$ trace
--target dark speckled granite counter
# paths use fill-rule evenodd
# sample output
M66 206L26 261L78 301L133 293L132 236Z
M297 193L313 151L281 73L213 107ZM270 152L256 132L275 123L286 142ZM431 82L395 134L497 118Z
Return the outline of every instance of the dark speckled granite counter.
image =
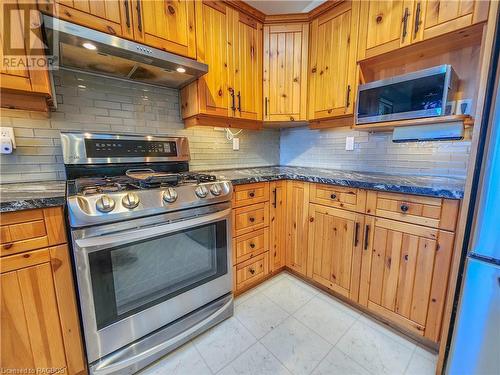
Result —
M463 195L465 180L461 179L440 177L395 175L376 173L299 167L281 167L266 167L212 171L208 172L216 175L222 179L230 180L235 184L240 184L287 179L297 180L368 189L448 198L461 199Z
M18 183L0 184L0 212L9 212L30 209L51 207L64 205L66 201L65 197L66 185L66 181L45 181L47 182Z

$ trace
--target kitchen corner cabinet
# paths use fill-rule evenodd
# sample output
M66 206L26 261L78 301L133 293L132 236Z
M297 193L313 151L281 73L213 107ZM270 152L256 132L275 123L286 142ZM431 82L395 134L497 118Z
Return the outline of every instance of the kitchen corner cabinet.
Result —
M361 265L361 257L362 249L365 243L364 239L365 228L364 224L365 216L357 213L335 208L311 204L309 208L309 227L308 231L309 239L308 250L307 273L308 277L347 298L357 302L358 297Z
M318 120L353 115L354 101L357 81L356 74L357 69L356 60L357 48L359 7L362 2L354 1L345 1L312 21L310 30L311 34L310 42L309 87L309 97L308 120Z
M0 264L1 332L1 351L0 364L1 368L16 371L37 371L53 369L67 374L82 374L86 372L86 367L82 345L69 251L66 243L63 212L61 207L21 211L1 214L0 239L1 257Z
M440 1L436 0L386 0L382 1L361 1L358 60L366 59L424 40L464 28L473 24L483 22L487 20L489 5L489 1L449 0Z
M273 272L284 267L286 263L285 257L286 235L286 230L285 226L286 220L286 181L276 181L270 183L270 198L271 202L270 207L270 219L269 224L270 242L269 246L270 252L270 267Z
M40 69L33 69L26 67L31 57L38 59L36 50L43 49L38 28L33 28L32 32L37 38L32 35L26 35L23 26L23 15L34 7L29 4L18 5L18 13L13 8L10 13L10 26L6 25L6 16L4 12L7 7L2 4L0 11L0 27L2 31L0 35L0 57L1 61L0 72L0 89L2 97L1 106L8 108L39 111L48 111L48 101L51 96L51 86L48 71ZM15 61L12 64L9 60ZM3 31L8 31L4 35Z
M309 29L309 23L299 23L295 24L264 25L264 63L263 72L264 110L264 121L303 121L307 119L307 76Z
M307 271L307 250L308 228L309 218L308 214L309 202L309 183L297 181L287 181L286 204L287 202L286 213L286 266L300 274L306 277Z
M259 127L262 117L262 25L254 20L221 2L201 1L195 3L196 10L197 52L198 60L210 66L209 72L199 79L181 90L181 112L187 126L194 125L201 125L231 127Z

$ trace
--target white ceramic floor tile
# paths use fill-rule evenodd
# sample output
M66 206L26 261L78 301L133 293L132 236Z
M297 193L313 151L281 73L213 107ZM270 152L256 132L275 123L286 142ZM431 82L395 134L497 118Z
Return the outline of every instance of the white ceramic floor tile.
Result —
M368 326L375 329L396 341L412 350L417 346L408 338L404 336L396 331L370 317L363 315L360 316L359 321Z
M431 361L436 362L437 362L437 357L438 357L437 353L431 351L418 345L417 344L415 351L415 353L422 356Z
M313 286L307 283L301 279L291 274L289 274L285 277L288 277L288 279L294 282L298 285L316 295L320 293L320 290Z
M369 325L364 324L361 319L355 323L339 341L336 347L372 373L377 374L402 374L406 369L415 348L415 344L411 347L404 345L399 341L394 339Z
M290 375L290 373L261 343L256 343L250 348L218 373L218 375Z
M167 374L172 375L208 375L212 373L192 343L190 342L166 356L147 368L139 372L140 375L163 375Z
M410 362L405 374L408 375L431 375L435 374L436 366L436 360L431 360L427 357L419 354L415 352Z
M262 293L252 296L240 304L235 307L235 315L242 324L258 339L259 339L273 329L289 316L289 314L272 301L265 295Z
M251 346L257 340L234 316L216 326L200 336L193 340L193 342L203 358L213 372L217 372L233 360Z
M236 297L234 302L236 306L242 303L251 297L262 292L269 287L282 279L286 278L287 276L283 272L279 274L251 289L247 291Z
M356 318L339 309L332 303L316 296L308 302L293 315L298 320L321 336L332 344L335 345L338 341L353 324L356 320Z
M333 348L330 353L326 356L312 373L314 375L370 375L370 373L346 355L337 349Z
M362 314L354 308L347 304L330 295L323 291L320 291L317 295L317 297L322 299L336 306L337 308L350 315L357 319L361 316L362 316Z
M290 317L261 339L261 343L279 359L285 366L288 370L297 375L303 375L310 374L332 347L332 345L294 318Z
M309 290L302 287L298 284L288 278L285 278L273 284L263 291L264 294L286 311L291 314L300 308L314 296L314 293Z

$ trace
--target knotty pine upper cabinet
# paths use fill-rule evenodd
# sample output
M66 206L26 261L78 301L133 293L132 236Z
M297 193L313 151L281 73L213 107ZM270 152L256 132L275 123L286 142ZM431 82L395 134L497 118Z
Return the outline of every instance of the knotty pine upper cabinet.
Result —
M147 45L173 53L193 58L196 58L195 8L195 2L191 0L133 0L133 11L134 35L136 40Z
M307 272L307 246L309 215L308 217L309 199L309 183L297 181L287 181L286 204L286 231L287 235L286 242L286 266L299 273L306 276Z
M387 219L366 216L368 230L371 237L367 250L363 250L359 302L370 310L396 323L411 332L437 342L440 334L442 316L446 294L449 271L455 233Z
M59 18L96 30L109 34L131 39L133 39L132 16L132 0L118 1L120 0L39 0L39 9L43 12L51 14Z
M308 56L309 24L305 23L281 24L264 26L264 68L263 72L264 98L264 121L302 121L307 119L307 72Z
M341 209L312 204L309 207L309 233L307 272L308 277L334 291L356 302L358 298L361 266L361 257L363 244L364 222L365 215Z
M38 111L48 111L47 101L51 96L51 89L48 71L41 69L30 69L27 65L31 56L38 62L40 52L43 48L39 28L33 27L29 36L24 34L26 30L23 26L24 15L35 8L28 3L19 5L17 7L10 10L10 17L5 16L4 12L7 8L3 3L0 7L0 42L0 89L2 96L1 107ZM14 65L9 62L9 56L13 56ZM41 21L31 19L32 23ZM8 19L10 24L6 25Z
M362 2L354 1L346 1L312 21L311 25L309 77L309 97L308 120L314 120L353 115L354 101L356 86L356 61L359 7Z
M473 24L487 20L489 5L489 1L473 0L448 0L444 1L434 0L391 0L377 1L361 1L360 22L358 61L385 53L420 41L430 39L437 36L464 28Z

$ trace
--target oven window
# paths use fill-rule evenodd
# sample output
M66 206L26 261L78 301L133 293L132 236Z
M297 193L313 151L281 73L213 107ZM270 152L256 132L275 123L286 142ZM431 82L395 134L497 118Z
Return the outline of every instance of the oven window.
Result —
M227 273L227 253L226 220L188 229L163 236L95 252L89 254L89 259L97 327L101 329L108 325L175 296Z

